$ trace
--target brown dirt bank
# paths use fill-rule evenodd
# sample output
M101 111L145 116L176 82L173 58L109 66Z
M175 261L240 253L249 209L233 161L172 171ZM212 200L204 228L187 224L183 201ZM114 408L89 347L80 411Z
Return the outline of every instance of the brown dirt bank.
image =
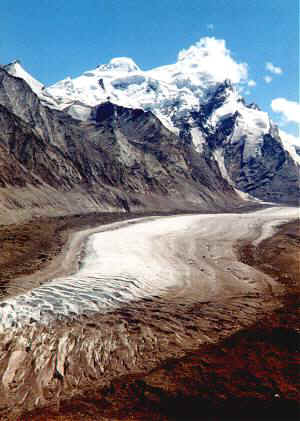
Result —
M255 420L259 421L272 420L289 421L298 419L298 405L300 394L297 384L297 374L299 370L299 354L297 354L297 337L300 329L297 308L300 281L299 258L300 233L298 223L288 223L277 234L261 243L258 248L245 244L240 245L241 260L259 268L274 276L286 286L286 294L282 298L282 307L251 327L241 331L217 345L207 345L179 360L169 360L146 376L130 377L115 380L109 389L93 390L83 396L62 404L59 410L55 409L40 410L23 416L19 421L42 421L159 420L216 420Z

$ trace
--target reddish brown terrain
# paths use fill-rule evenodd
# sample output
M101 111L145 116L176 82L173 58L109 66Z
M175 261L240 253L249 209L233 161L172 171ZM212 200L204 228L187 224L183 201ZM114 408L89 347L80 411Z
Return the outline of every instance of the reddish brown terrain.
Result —
M299 371L299 355L297 351L299 328L299 317L297 310L300 277L299 258L300 233L298 223L289 223L282 227L276 235L262 242L258 248L248 244L240 244L240 255L243 262L256 266L279 280L285 287L285 293L281 298L281 307L249 328L244 329L216 345L206 345L183 358L169 360L146 375L133 376L116 379L109 388L89 391L83 395L61 404L59 408L49 408L24 415L19 421L45 421L156 420L255 420L297 420L300 393L297 383L297 375ZM40 220L39 223L5 227L1 227L2 247L0 265L1 273L6 273L6 280L13 279L18 275L32 272L44 266L63 246L68 231L79 227L99 224L100 219L89 217L75 217L68 219ZM22 247L25 240L27 248Z

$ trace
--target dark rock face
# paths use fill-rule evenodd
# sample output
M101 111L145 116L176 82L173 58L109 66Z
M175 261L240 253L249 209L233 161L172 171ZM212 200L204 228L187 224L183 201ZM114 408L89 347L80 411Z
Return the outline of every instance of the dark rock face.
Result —
M295 146L296 153L300 156L300 146Z
M262 200L273 202L284 203L297 204L299 197L299 167L284 148L276 131L271 128L270 132L264 135L258 152L254 157L250 157L245 160L244 151L246 139L242 137L238 142L230 142L230 133L226 132L226 128L222 127L223 136L219 136L219 140L224 150L224 164L234 184L238 189L250 194Z
M232 93L232 87L230 82L224 81L211 96L209 101L200 107L198 112L191 112L189 123L185 123L185 131L182 130L182 122L177 121L176 125L187 139L191 132L191 128L196 127L202 132L205 142L204 150L209 150L213 155L216 150L221 151L227 176L234 187L257 198L272 202L296 204L299 200L299 166L284 147L280 138L277 128L271 122L269 131L265 134L260 139L248 131L239 129L243 126L247 127L246 117L238 111L227 115L215 125L211 123L211 117L214 112L224 105ZM247 105L241 98L242 105L247 109L261 111L255 103ZM244 152L250 148L257 150L251 154ZM253 142L257 144L251 146Z
M0 193L0 215L4 218L10 208L14 209L13 200L18 200L23 213L32 214L57 213L85 211L99 209L105 210L122 209L126 211L141 209L223 209L238 204L239 200L231 186L222 178L216 163L209 154L200 156L189 143L168 131L152 113L117 106L109 102L100 105L92 111L93 121L85 122L76 120L66 113L50 109L42 105L37 97L23 80L11 76L4 70L0 68L0 185L3 189Z
M251 157L248 161L244 162L243 155L245 141L243 138L239 143L231 144L229 143L224 145L224 162L229 174L237 188L243 191L261 199L274 202L293 203L297 202L299 193L298 188L298 177L299 175L297 167L288 154L277 140L268 134L263 137L263 143L261 149L261 154L256 157Z
M100 78L98 82L100 87L104 90L105 90L104 82L102 78Z
M237 111L235 114L231 115L228 117L223 119L221 123L217 125L214 131L209 133L207 139L208 144L212 150L217 149L215 148L222 147L222 149L225 145L225 143L228 147L230 143L230 135L232 135L239 113Z
M256 110L261 111L260 107L255 103L251 103L247 105L246 105L249 109L253 109Z
M201 109L203 116L207 117L216 109L223 105L228 95L228 92L232 92L233 88L231 83L229 80L225 80L224 83L220 84L217 88L213 95L211 96L210 100L201 107Z

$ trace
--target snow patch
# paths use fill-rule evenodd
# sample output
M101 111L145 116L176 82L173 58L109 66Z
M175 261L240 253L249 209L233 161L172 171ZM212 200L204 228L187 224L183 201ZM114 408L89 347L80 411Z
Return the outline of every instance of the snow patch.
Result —
M111 59L109 63L105 65L100 65L97 69L108 71L114 70L115 71L127 72L140 71L139 67L136 64L131 58L125 57L119 57Z
M201 153L203 150L204 145L206 141L206 140L202 132L199 128L195 127L191 129L191 134L193 142L194 145L196 150Z
M228 181L231 186L233 183L229 175L225 166L224 157L224 153L223 149L219 148L215 150L213 154L215 159L217 162L221 173L223 178Z
M13 76L18 77L24 80L31 88L37 95L39 95L44 86L44 85L30 75L22 66L20 62L21 61L16 60L15 61L5 66L4 67L5 70Z
M224 156L224 150L221 148L219 148L215 150L213 155L215 159L218 164L221 174L224 179L228 181L228 182L233 188L239 197L244 200L251 201L261 202L259 199L255 198L249 194L242 191L234 187L234 183L229 175L225 165Z

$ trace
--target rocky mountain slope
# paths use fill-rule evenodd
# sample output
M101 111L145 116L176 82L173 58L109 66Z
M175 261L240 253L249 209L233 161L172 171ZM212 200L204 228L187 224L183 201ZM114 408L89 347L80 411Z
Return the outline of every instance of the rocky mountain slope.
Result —
M64 109L76 118L87 120L91 114L91 107L104 102L108 97L114 103L128 107L150 110L173 132L193 144L200 154L205 143L218 161L222 174L235 188L260 199L276 202L298 202L298 184L300 157L285 138L284 132L280 133L267 114L254 104L247 104L231 81L223 78L227 75L221 70L213 79L203 64L209 59L203 56L202 48L181 53L177 63L143 72L130 58L123 57L113 59L107 64L99 66L95 69L84 73L75 79L67 78L46 89L45 92L55 98L59 108ZM235 75L229 75L234 82Z
M168 130L152 112L118 106L108 101L92 108L92 120L83 122L75 119L67 113L44 105L39 98L22 78L13 76L1 67L0 72L0 118L1 122L0 143L0 209L1 221L10 221L14 218L24 218L34 215L85 212L93 210L107 210L120 209L125 210L160 209L165 211L177 209L225 209L239 204L241 200L226 180L222 177L217 164L208 149L200 155L191 144Z
M199 111L191 113L186 131L195 134L200 141L196 147L201 148L201 141L208 143L209 147L218 163L224 178L239 190L265 201L287 203L296 203L299 197L299 170L300 158L293 147L286 142L282 132L281 136L277 127L270 119L267 113L260 110L256 104L247 105L228 80L224 84L220 84L208 102L200 106Z
M3 191L0 212L7 213L10 206L19 206L19 214L41 213L41 209L77 210L112 209L136 210L140 208L154 209L194 208L209 209L233 207L244 198L254 198L269 202L296 203L299 199L299 173L300 157L267 115L254 104L246 104L235 86L221 70L213 78L205 68L205 57L199 56L199 51L189 50L180 55L177 63L143 72L130 58L116 58L74 79L68 78L48 88L37 81L16 61L0 69L0 101L2 117L1 147L5 165L1 166ZM21 185L16 195L16 182L7 180L12 176L6 167L11 165L16 166L15 176ZM31 195L44 196L36 201Z

